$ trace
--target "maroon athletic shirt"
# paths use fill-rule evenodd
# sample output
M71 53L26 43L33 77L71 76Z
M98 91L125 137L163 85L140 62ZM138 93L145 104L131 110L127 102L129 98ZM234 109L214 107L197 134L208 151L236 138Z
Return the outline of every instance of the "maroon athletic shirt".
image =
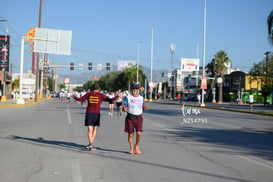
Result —
M99 92L88 92L83 96L79 98L75 96L74 95L75 100L80 101L88 100L88 104L86 112L96 113L100 113L100 106L102 101L108 101L108 102L112 100L113 101L117 99L119 97L117 96L113 97L115 98L110 99L105 95Z

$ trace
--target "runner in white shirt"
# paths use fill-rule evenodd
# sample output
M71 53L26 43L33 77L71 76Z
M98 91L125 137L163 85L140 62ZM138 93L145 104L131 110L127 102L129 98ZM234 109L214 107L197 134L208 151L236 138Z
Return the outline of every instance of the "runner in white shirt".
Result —
M136 154L140 154L139 144L141 139L142 132L143 118L142 116L143 110L148 110L150 106L144 106L144 99L138 92L139 85L135 83L134 82L131 86L132 95L128 95L125 99L124 105L124 109L127 113L127 115L125 119L125 129L124 131L128 133L128 140L130 148L129 153L129 154L133 154L135 152ZM136 142L134 146L133 145L133 139L134 131L136 131Z
M254 96L253 97L252 93L250 93L249 98L250 109L253 110Z

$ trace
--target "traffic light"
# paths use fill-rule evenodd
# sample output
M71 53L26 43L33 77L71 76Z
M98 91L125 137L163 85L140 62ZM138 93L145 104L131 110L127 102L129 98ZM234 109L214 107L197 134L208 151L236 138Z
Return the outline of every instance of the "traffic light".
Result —
M70 70L73 71L74 69L74 63L72 61L70 64Z
M106 65L106 69L109 70L110 70L110 63L107 63Z
M162 77L164 77L164 72L162 72Z
M88 64L88 70L92 70L92 63L90 61Z

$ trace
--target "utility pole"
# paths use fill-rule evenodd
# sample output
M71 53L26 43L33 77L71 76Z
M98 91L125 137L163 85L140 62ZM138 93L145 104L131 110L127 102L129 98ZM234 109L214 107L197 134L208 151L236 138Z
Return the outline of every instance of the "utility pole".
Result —
M39 79L39 53L37 53L36 69L36 80L35 95L35 102L39 101L38 100L38 95ZM42 0L40 0L39 16L39 22L38 27L41 28L42 12Z

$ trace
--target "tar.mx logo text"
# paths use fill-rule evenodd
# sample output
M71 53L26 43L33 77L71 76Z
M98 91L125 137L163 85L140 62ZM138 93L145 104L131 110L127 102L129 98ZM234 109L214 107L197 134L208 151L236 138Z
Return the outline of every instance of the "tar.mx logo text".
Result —
M196 124L194 123L198 124L202 123L203 124L207 123L207 118L202 118L198 117L201 113L199 109L200 108L197 108L185 107L184 103L181 109L183 117L184 115L183 120L181 124Z

